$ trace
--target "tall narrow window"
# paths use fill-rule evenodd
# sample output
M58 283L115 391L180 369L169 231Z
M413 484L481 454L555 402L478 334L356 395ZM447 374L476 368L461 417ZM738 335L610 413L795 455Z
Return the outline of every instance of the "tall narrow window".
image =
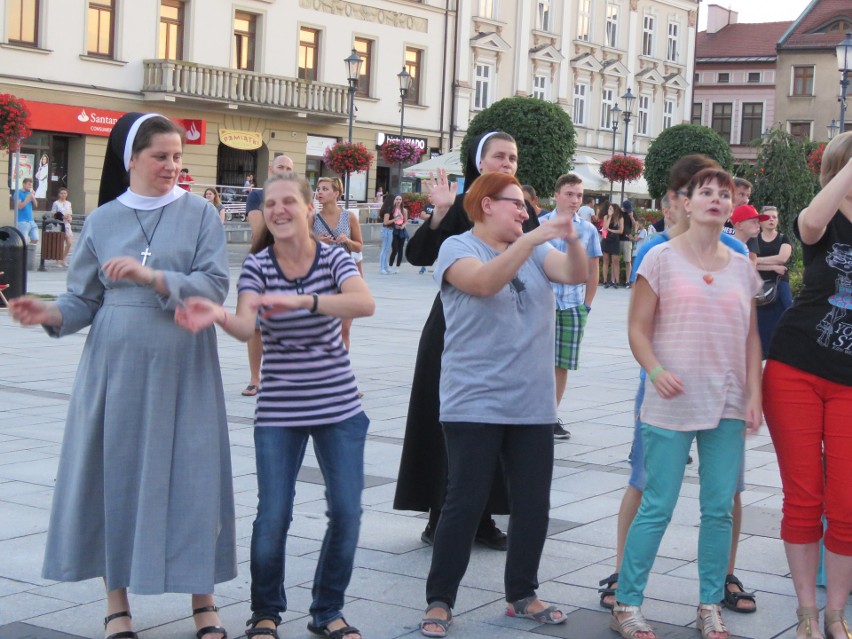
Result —
M475 68L475 82L474 109L485 109L491 104L491 85L494 73L494 67L489 64L477 64Z
M370 82L373 52L373 41L365 38L355 38L354 43L354 47L357 54L361 59L360 73L357 85L357 95L370 96Z
M159 59L182 60L183 56L184 12L184 6L182 0L161 0L159 34Z
M743 103L742 108L741 137L740 144L747 145L760 138L763 124L763 103Z
M586 126L587 122L587 99L589 87L588 84L582 83L578 83L574 85L573 119L575 124L579 126Z
M702 107L702 103L693 103L692 107L691 118L690 123L696 125L702 125L702 115L703 111Z
M614 90L610 88L605 88L601 90L601 121L600 128L605 129L612 129L612 115L611 110L615 105L616 103L614 95Z
M643 35L642 54L645 56L653 56L654 50L654 36L655 20L653 16L649 15L645 15L643 21Z
M666 99L664 103L663 120L662 128L664 130L673 126L673 122L675 107L675 101L671 99Z
M731 130L733 107L732 103L714 103L712 106L711 128L721 135L723 139L730 143L731 135Z
M618 5L609 2L606 7L606 20L605 45L613 48L617 47L618 39Z
M252 71L255 69L256 21L256 15L239 11L235 13L234 22L234 37L232 53L233 65L236 69Z
M637 134L642 135L649 135L651 114L651 97L647 94L641 94L638 98L638 111Z
M407 97L407 102L415 104L421 104L422 86L422 76L423 50L407 47L405 51L405 66L407 71L411 77L410 87Z
M298 78L302 80L310 82L317 81L318 77L318 63L320 43L320 30L302 27L300 31L299 56Z
M539 74L534 77L533 97L544 100L550 100L550 78L546 75Z
M88 4L87 27L87 50L89 55L104 57L114 57L114 36L115 0L90 0Z
M668 31L666 57L667 61L678 62L679 58L679 24L675 22L670 22L668 25Z
M577 40L588 41L590 40L591 21L591 0L578 0Z
M538 0L537 5L537 25L539 30L544 31L551 31L551 5L550 0Z
M792 96L802 97L803 96L814 96L814 66L793 66L793 83Z
M493 19L496 19L497 0L478 0L478 9L477 14L482 17Z
M14 44L30 46L38 46L39 0L10 0L8 6L8 41Z

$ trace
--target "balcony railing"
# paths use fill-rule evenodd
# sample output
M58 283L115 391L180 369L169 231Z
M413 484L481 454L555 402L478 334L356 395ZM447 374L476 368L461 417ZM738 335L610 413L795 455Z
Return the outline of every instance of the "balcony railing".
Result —
M284 110L308 112L335 117L348 117L348 87L341 85L334 85L261 74L252 72L171 60L145 60L143 91L242 105L276 108Z

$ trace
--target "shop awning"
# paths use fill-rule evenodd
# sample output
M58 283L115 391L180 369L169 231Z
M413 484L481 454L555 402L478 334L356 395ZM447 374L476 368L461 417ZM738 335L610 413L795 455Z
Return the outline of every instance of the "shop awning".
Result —
M404 177L429 178L430 171L434 176L438 169L445 169L449 175L456 176L463 176L464 172L460 159L460 154L458 150L454 150L439 156L411 166L403 169Z

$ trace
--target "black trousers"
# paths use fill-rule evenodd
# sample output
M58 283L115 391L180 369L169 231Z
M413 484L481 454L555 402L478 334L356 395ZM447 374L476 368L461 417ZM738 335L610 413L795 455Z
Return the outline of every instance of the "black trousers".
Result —
M399 267L402 260L405 241L405 237L401 235L398 235L396 230L394 230L392 239L391 252L388 266L393 266L394 259L396 259L396 266Z
M448 458L448 481L446 498L435 535L431 567L426 586L426 602L443 601L453 608L459 586L468 566L472 545L482 512L488 498L497 465L502 458L507 481L510 509L506 563L504 578L506 600L512 602L534 595L538 585L538 569L548 527L550 502L549 498L553 467L553 424L508 426L502 425L452 422L443 424Z

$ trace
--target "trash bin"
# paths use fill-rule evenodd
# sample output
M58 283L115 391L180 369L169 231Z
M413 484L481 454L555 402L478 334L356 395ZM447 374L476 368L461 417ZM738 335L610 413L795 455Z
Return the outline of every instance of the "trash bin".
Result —
M45 260L50 260L59 261L63 259L65 242L64 223L45 215L42 220L41 249L41 257L39 271L45 271Z
M26 257L27 253L25 239L15 227L5 226L0 228L0 273L0 284L9 285L3 292L4 296L9 300L26 294L27 278ZM5 307L5 303L0 298L0 307Z

